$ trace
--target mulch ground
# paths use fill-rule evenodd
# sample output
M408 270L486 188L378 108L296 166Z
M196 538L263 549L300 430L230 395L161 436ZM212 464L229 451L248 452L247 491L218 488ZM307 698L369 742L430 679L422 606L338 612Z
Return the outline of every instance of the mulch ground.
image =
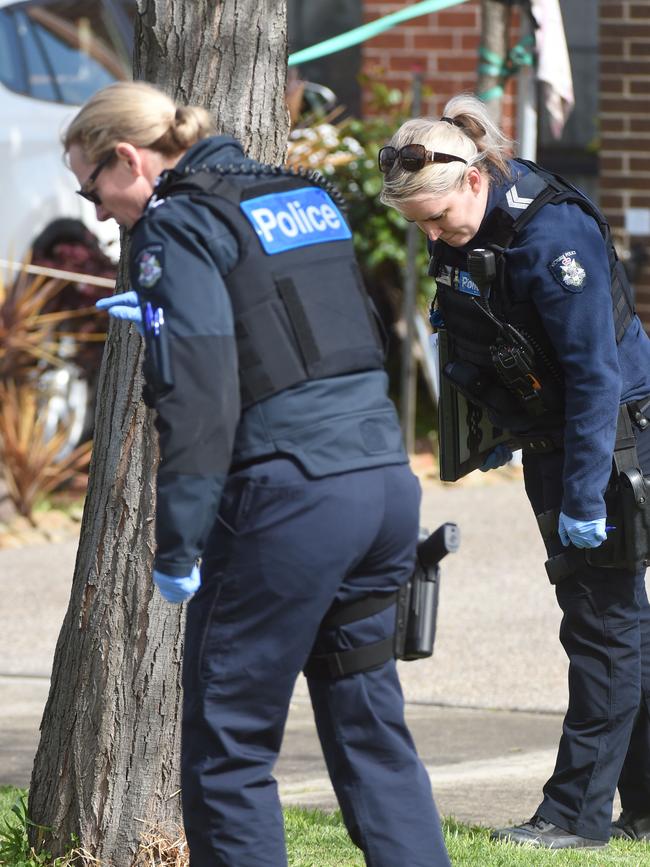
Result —
M42 544L65 541L76 538L79 534L82 512L82 506L64 510L54 509L35 513L32 522L23 516L15 516L0 524L0 549L17 548L27 545Z

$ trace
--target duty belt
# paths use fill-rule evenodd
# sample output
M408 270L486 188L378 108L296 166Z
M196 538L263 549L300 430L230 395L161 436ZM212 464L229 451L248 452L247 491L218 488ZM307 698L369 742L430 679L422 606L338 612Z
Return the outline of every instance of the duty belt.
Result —
M543 454L563 450L563 435L554 433L541 435L532 434L518 435L517 439L524 455L533 454Z
M517 436L523 454L542 454L563 450L563 434L554 432L545 434L526 434ZM635 401L630 401L625 404L632 423L642 432L650 423L650 395Z

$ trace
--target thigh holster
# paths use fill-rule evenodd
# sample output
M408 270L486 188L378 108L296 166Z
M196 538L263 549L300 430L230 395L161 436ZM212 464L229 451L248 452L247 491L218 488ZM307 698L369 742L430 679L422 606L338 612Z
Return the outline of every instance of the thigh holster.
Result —
M374 593L349 603L335 603L326 614L320 628L330 629L363 620L396 604L395 632L383 640L348 650L311 655L303 671L307 677L318 679L333 679L364 672L377 668L394 658L407 661L425 658L432 656L435 637L439 588L439 563L449 553L458 549L460 539L458 526L450 521L441 525L430 535L425 531L421 531L413 573L400 589L392 593Z
M394 643L394 634L380 641L347 650L311 655L302 671L309 678L330 680L371 670L384 664L395 656ZM346 604L335 603L329 610L321 624L321 629L332 629L365 619L396 604L398 592L388 594L384 593L375 593Z

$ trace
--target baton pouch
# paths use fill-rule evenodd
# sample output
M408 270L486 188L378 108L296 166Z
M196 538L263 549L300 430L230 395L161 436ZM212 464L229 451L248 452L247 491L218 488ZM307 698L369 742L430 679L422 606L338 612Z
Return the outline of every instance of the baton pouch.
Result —
M632 468L621 471L619 478L619 485L625 535L625 547L627 558L630 568L638 569L650 565L650 506L649 502L650 486L650 476L644 476L638 468Z

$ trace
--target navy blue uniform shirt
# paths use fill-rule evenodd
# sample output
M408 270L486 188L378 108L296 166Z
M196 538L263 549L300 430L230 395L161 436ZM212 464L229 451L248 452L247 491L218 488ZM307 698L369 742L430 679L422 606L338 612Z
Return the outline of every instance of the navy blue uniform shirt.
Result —
M506 253L507 276L514 301L529 301L535 305L562 367L565 380L565 408L563 497L562 510L572 518L588 520L606 516L603 495L610 475L619 403L650 395L650 341L638 318L634 318L618 346L615 341L607 250L596 221L577 205L564 203L544 206L517 235ZM484 221L517 179L530 170L511 161L513 179L491 184ZM477 242L471 241L463 250L472 250Z
M207 537L217 517L224 482L231 465L281 454L292 456L308 474L315 477L407 461L395 408L387 395L387 377L382 369L300 383L241 412L237 352L232 305L223 279L238 261L238 244L232 232L208 207L181 194L158 200L154 194L144 214L132 230L130 279L143 307L162 311L174 385L157 398L156 407L161 456L157 482L156 556L155 568L169 575L188 575L196 559L203 554ZM176 169L250 163L236 140L221 135L201 141L184 154Z

